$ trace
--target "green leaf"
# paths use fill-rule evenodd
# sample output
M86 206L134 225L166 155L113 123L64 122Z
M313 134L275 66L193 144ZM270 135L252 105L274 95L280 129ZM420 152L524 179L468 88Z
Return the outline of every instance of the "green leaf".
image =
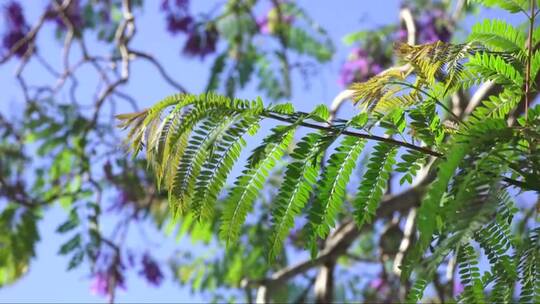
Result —
M439 211L439 207L447 190L450 181L459 165L465 156L468 149L467 144L454 144L450 150L446 153L447 157L445 161L441 162L438 166L437 178L430 186L426 195L419 209L417 219L417 225L419 233L419 238L416 245L407 256L408 265L412 265L419 261L424 252L430 244L437 227L437 222L440 218ZM404 268L402 274L403 277L409 277L412 269Z
M355 207L354 216L356 222L359 227L370 222L375 213L379 203L387 187L387 182L392 171L392 167L395 162L395 156L397 152L397 147L383 142L379 142L375 146L367 165L367 169L362 178L355 198L352 205Z
M252 209L253 204L259 195L270 172L275 165L281 158L292 140L296 125L280 126L273 129L271 134L263 140L263 144L254 150L242 175L238 177L233 188L226 199L225 206L222 217L222 223L220 231L220 238L226 242L227 246L234 243L237 239L248 212Z
M247 116L223 133L221 137L216 142L212 150L202 167L202 170L196 175L195 194L192 204L192 209L195 213L198 219L212 219L214 206L218 196L219 195L234 164L239 157L242 149L245 145L245 141L242 136L246 133L253 135L258 131L260 118L257 117Z
M522 86L524 79L521 72L518 71L514 66L507 62L500 56L487 53L476 53L466 65L471 72L476 72L486 79L492 80L500 84L507 85L511 85L519 89Z
M326 145L329 141L333 141L333 137L328 137L320 133L310 133L303 138L298 144L291 156L295 160L288 165L285 174L284 180L275 201L272 211L272 226L270 235L269 258L271 261L279 254L282 248L282 242L288 234L294 223L294 218L299 214L310 197L310 193L316 181L320 164L320 155L321 147Z
M64 255L71 252L76 249L79 248L80 248L82 239L80 234L77 234L74 236L60 247L59 254Z
M513 51L525 51L525 37L522 31L516 28L510 24L502 20L494 19L487 19L480 23L476 23L472 28L471 34L469 35L468 40L471 41L478 42L496 51L512 52Z
M80 220L77 214L75 209L73 209L70 213L69 219L65 222L59 226L57 227L56 232L60 233L64 233L72 230L77 227L80 223Z
M339 210L345 198L347 184L353 171L356 166L356 162L364 147L366 140L346 135L341 144L331 156L316 189L316 197L309 213L307 228L310 241L309 245L312 249L312 256L316 247L315 240L317 236L324 239L335 224Z
M30 210L20 210L18 204L8 204L0 214L0 287L13 283L28 271L31 258L35 255L35 245L39 238L37 227L39 218Z
M469 2L478 3L488 7L498 7L508 11L512 13L516 13L521 12L528 13L529 5L529 0L468 0Z
M207 159L211 154L210 148L219 140L223 133L234 121L234 117L230 116L223 116L223 111L201 113L201 111L193 115L197 117L192 120L194 125L201 117L208 116L208 119L204 121L199 129L195 130L193 135L187 144L183 154L178 162L178 166L175 172L173 184L169 188L169 200L175 215L178 213L185 213L190 205L194 194L196 181Z

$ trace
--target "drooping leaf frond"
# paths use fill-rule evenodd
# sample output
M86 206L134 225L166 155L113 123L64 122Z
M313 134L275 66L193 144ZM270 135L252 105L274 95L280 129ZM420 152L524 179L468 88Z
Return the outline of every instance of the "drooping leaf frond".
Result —
M484 289L481 281L476 252L470 244L464 244L459 248L458 255L458 263L460 278L463 285L464 283L464 292L459 296L460 300L466 303L472 302L477 303L485 303L484 295L483 293Z
M502 51L506 52L521 51L525 51L525 37L522 32L510 24L502 20L492 19L494 20L487 19L480 23L475 24L472 28L471 34L469 34L468 40L483 44L484 45L495 51Z
M308 235L316 237L317 236L324 239L328 234L330 229L334 227L338 212L340 207L343 203L346 191L346 187L353 170L356 166L356 162L362 151L365 145L365 140L349 136L346 136L342 141L340 147L337 148L335 153L331 155L327 165L319 182L316 196L309 214L308 231ZM316 245L312 237L310 246L313 254Z
M540 300L540 228L538 227L530 232L529 236L517 256L519 260L518 269L520 277L520 282L522 286L519 301L522 303L538 303Z
M395 157L397 150L393 147L384 143L379 143L374 147L374 151L371 156L367 165L367 170L363 176L354 201L353 204L355 208L354 216L358 225L361 226L365 223L370 222L386 189L389 176L392 170L392 167L395 162Z
M121 117L124 127L129 127L135 146L146 144L147 156L158 179L168 191L171 209L175 215L190 213L197 219L209 219L213 217L214 206L221 196L222 189L245 143L244 136L255 132L261 120L267 118L286 123L275 128L248 159L246 168L227 196L223 210L220 237L229 245L237 240L243 224L257 197L270 171L291 141L295 130L301 126L320 130L320 133L311 133L299 143L291 156L294 160L285 172L283 184L272 208L273 225L269 253L270 257L275 257L280 251L284 237L289 233L295 219L304 207L313 192L317 193L310 215L313 220L308 237L313 240L326 236L336 218L351 173L367 139L377 140L381 143L376 145L369 171L361 184L359 195L357 217L369 221L381 198L399 146L403 146L415 151L438 155L434 151L405 142L366 133L358 133L355 129L371 128L367 122L370 118L363 114L350 120L336 119L330 123L330 112L326 106L318 106L311 113L295 112L290 103L264 107L260 100L253 101L233 100L213 94L199 95L178 95L144 112ZM316 183L322 156L340 135L346 135L340 146L330 158L329 167L324 171L320 185ZM167 106L171 107L171 111L160 120ZM404 122L404 112L401 112L400 121ZM383 163L382 172L378 169Z
M272 212L273 225L270 237L269 256L272 261L280 252L283 241L293 227L295 217L299 214L309 198L313 187L316 182L319 170L321 153L335 138L334 135L321 133L310 133L301 140L294 151L290 156L295 160L288 165L286 170L283 185L276 198Z
M262 145L255 149L242 175L238 177L233 188L225 202L225 208L223 212L221 230L220 236L227 244L231 244L235 242L240 232L241 226L263 187L270 170L274 167L276 163L283 155L291 141L295 130L295 125L277 127L273 130L272 134L265 138Z
M507 62L500 55L485 53L476 53L467 64L467 66L471 72L475 72L481 75L485 79L492 80L503 85L509 85L517 87L521 87L523 83L524 79L521 73L511 64Z
M219 113L214 113L209 119L203 122L201 127L194 131L194 135L192 136L183 152L182 157L179 159L178 166L174 175L172 185L169 189L169 198L174 213L177 210L183 213L190 207L192 196L194 192L195 182L195 178L200 174L204 164L205 159L209 157L210 148L214 146L217 140L221 137L223 133L234 121L232 117L220 117Z
M467 0L470 2L479 3L485 6L490 7L499 7L508 11L512 13L516 13L521 12L527 13L529 8L530 0Z
M249 117L241 120L234 126L225 132L220 141L216 143L212 149L212 155L207 158L199 177L195 189L195 195L192 208L201 218L208 219L212 217L214 203L217 199L231 170L233 165L239 157L241 150L246 143L242 137L246 133L252 135L258 130L259 117Z

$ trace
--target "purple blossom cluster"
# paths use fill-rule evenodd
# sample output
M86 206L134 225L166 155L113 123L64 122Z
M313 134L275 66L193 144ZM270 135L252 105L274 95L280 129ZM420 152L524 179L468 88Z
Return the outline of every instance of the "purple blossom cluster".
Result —
M341 69L338 82L342 87L346 87L354 82L363 82L381 72L391 61L381 48L381 42L375 42L369 41L364 44L369 46L369 49L357 48L352 51ZM421 44L426 43L433 43L439 41L448 42L451 38L452 33L451 28L451 22L450 18L442 8L433 8L422 13L416 21L417 35L417 43ZM393 36L396 41L406 42L408 34L403 24ZM379 44L376 48L372 46Z
M189 0L162 0L161 9L166 14L167 30L174 35L182 33L187 35L187 39L183 48L182 52L187 55L192 56L198 56L202 58L216 51L217 43L219 38L219 34L216 28L211 23L207 24L197 23L194 18L190 15L189 8Z
M203 58L207 55L215 52L219 36L219 34L215 27L209 26L201 30L197 29L192 31L188 34L188 38L184 46L183 50L184 54L192 56L199 56Z
M418 39L419 43L433 43L438 41L449 42L452 34L450 27L450 20L449 16L445 12L445 11L439 8L435 8L424 12L424 15L421 16L417 22L418 34L419 35Z
M419 17L415 22L415 24L417 31L417 43L421 44L428 43L433 43L438 41L449 42L452 34L451 27L451 20L447 13L442 8L434 8L432 9L422 11ZM403 23L396 34L396 40L402 42L406 42L408 33Z
M112 265L105 270L95 273L90 289L91 293L95 295L108 297L110 301L112 296L115 289L118 288L125 290L125 278L123 274L119 269L123 267Z
M29 32L29 27L24 16L22 7L19 3L12 1L3 7L3 11L6 29L2 37L2 46L4 49L4 51L8 51L15 47ZM21 45L15 50L14 54L19 57L21 57L28 51L29 45L29 41Z
M188 33L191 31L194 24L194 20L189 11L189 0L176 0L172 1L168 0L163 0L161 4L161 10L166 13L167 29L171 33L175 35L179 33Z
M145 254L142 259L141 263L143 267L139 274L145 277L147 281L151 284L155 286L160 286L164 278L163 274L159 266L153 258L149 254Z
M119 258L115 258L113 263L104 268L105 269L94 273L90 288L90 292L95 295L106 297L108 297L110 301L115 291L118 288L122 290L126 290L126 286L124 273L125 267ZM139 273L142 276L153 286L160 286L163 281L164 276L158 264L149 254L145 253L141 260L141 264L142 268ZM133 256L130 256L129 261L130 267L134 266Z
M363 292L364 301L371 303L389 303L388 299L392 299L390 294L392 291L393 286L386 276L382 274L378 274L380 275L374 278L368 282L367 287Z
M340 74L339 80L339 84L344 87L345 87L354 82L360 82L365 81L371 77L379 73L383 70L382 64L375 58L369 56L368 52L361 48L357 48L352 51L347 60L342 67Z
M79 30L83 28L85 24L82 14L81 5L81 0L72 0L67 7L64 12L65 14L65 18L69 20L67 21L58 13L53 5L49 4L47 8L47 20L50 21L55 22L58 28L64 30L68 28L67 22L71 23L75 29Z

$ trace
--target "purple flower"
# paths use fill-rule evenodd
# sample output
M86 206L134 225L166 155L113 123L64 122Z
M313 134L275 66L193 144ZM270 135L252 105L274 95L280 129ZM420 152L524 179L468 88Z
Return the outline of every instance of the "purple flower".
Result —
M418 23L419 29L419 43L433 43L439 41L448 42L451 37L451 32L449 26L449 19L443 10L439 9L433 9L435 10L428 11L426 15L422 17Z
M261 17L263 18L258 18L256 22L260 32L263 34L270 34L270 28L268 22L268 18L266 17Z
M408 38L408 33L406 29L402 28L397 32L396 39L397 40L401 42L407 42Z
M18 42L26 36L26 32L20 31L13 31L5 34L3 37L2 44L3 42L3 47L8 50L12 49ZM29 46L28 42L26 42L16 49L15 54L16 56L21 57L26 53L29 47Z
M199 56L203 58L207 55L215 52L218 39L219 35L216 29L211 27L201 31L194 30L190 33L186 42L183 49L183 53L187 55L195 56Z
M141 270L139 274L143 275L149 283L155 286L159 286L162 282L164 277L157 263L147 254L146 253L143 257L142 262L143 269Z
M182 10L187 10L189 6L189 0L175 0L174 3L175 7ZM162 0L161 7L162 10L165 11L171 11L172 8L169 2L171 2L168 0Z
M454 280L453 293L454 296L456 296L460 294L464 291L464 287L460 282L459 280Z
M374 63L370 65L370 70L371 74L376 75L382 72L383 71L383 67L379 64L378 63Z
M11 2L3 7L4 19L5 17L7 31L3 34L2 39L2 45L4 49L9 50L13 48L21 40L27 35L29 28L26 22L23 12L22 7L16 2ZM29 47L29 43L27 42L18 47L15 51L15 56L21 57L27 52Z
M111 297L112 291L116 288L120 288L125 290L125 279L123 275L118 271L117 267L109 267L108 271L96 273L90 287L90 290L92 294L100 296L106 296Z
M370 282L369 287L373 289L379 290L385 286L386 285L386 281L381 278L376 278Z
M84 24L84 20L81 12L80 1L78 0L72 0L64 12L67 18L74 28L79 31L83 28ZM55 22L59 29L65 30L68 27L64 20L55 9L51 4L47 8L47 20Z
M95 295L105 296L105 295L109 294L108 281L108 276L104 273L97 273L94 278L91 284L90 289L91 293Z
M23 30L26 26L26 21L23 12L22 8L19 3L15 2L10 2L4 9L4 13L5 19L7 23L7 27L13 30Z
M341 86L345 87L349 85L354 82L360 82L365 81L371 77L379 73L383 70L383 66L372 58L368 57L368 55L365 50L361 49L355 49L351 54L348 59L344 64L341 69L340 76L338 81Z
M161 10L166 12L166 18L167 30L172 34L177 34L180 32L189 33L195 31L194 23L194 19L189 13L189 0L177 0L171 1L167 0L163 0L161 4Z
M167 18L167 28L169 32L173 34L177 34L179 32L188 32L192 27L193 22L193 18L191 16L177 17L173 15L168 15Z

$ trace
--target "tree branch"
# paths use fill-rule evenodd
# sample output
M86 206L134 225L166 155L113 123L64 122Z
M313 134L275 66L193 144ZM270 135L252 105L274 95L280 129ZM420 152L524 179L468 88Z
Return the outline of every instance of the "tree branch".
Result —
M353 131L344 130L340 133L346 135L355 137L378 141L385 142L396 146L400 146L426 154L437 157L442 157L443 154L429 149L424 147L417 146L406 142L400 141L390 138L383 137L375 135L368 134L355 132ZM310 128L315 129L329 131L336 131L335 127L329 126L324 126L316 124L302 121L299 125ZM268 112L262 115L266 117L277 120L290 123L296 123L288 118L280 116L274 113Z

